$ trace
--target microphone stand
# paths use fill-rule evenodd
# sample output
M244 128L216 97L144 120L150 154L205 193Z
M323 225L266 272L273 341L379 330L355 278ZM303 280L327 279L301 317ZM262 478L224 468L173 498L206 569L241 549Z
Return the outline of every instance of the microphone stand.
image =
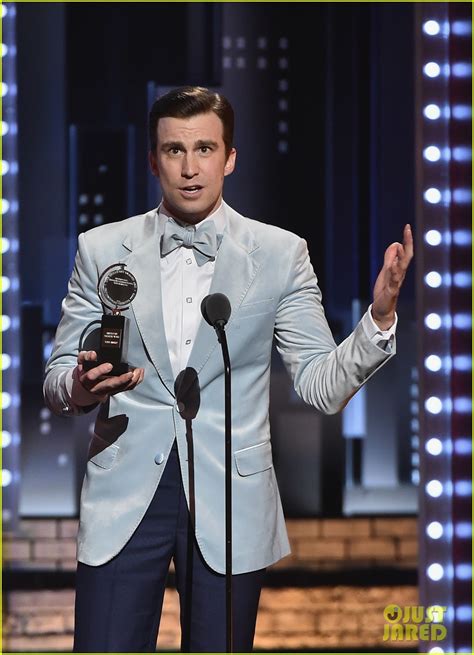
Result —
M225 551L226 601L226 653L233 653L232 606L232 460L231 437L231 366L225 330L223 321L217 321L215 327L218 340L221 345L224 362L225 376L225 537L226 547Z

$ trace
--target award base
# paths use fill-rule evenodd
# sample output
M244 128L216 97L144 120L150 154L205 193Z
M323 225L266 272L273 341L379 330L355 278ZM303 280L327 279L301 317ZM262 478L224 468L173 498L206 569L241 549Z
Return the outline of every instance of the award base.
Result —
M114 314L102 314L100 333L100 345L97 352L97 360L84 363L83 368L87 371L103 363L109 363L113 365L113 369L105 377L118 376L133 370L126 361L128 340L129 319L118 313Z

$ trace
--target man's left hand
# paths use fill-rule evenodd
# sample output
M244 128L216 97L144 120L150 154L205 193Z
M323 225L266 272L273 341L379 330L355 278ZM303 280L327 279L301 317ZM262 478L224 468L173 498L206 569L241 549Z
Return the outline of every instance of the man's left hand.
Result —
M404 280L408 266L413 256L413 238L410 225L408 224L404 227L403 241L403 245L398 242L392 243L385 251L383 266L376 280L373 294L372 315L375 321L382 331L389 329L395 320L395 312L400 289Z

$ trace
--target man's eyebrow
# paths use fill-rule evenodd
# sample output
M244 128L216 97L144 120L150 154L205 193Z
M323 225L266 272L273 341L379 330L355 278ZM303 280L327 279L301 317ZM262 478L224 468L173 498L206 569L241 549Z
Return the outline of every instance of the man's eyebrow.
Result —
M162 143L161 148L163 150L175 149L186 150L185 146L182 142L178 141L168 141ZM211 139L206 140L201 139L196 141L194 145L195 148L209 147L214 148L218 148L218 143Z
M210 140L198 140L195 145L197 148L206 147L212 147L216 148L218 147L218 143L214 141L209 139Z
M180 149L184 150L185 148L184 144L182 142L176 141L166 141L168 142L163 142L162 146L161 144L161 149L165 150L172 149Z

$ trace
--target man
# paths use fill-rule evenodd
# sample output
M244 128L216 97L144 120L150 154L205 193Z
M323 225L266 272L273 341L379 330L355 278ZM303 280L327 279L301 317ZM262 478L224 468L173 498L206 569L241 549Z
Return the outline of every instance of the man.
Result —
M395 242L386 250L384 264L374 287L374 302L352 334L336 348L324 315L320 294L304 240L284 230L242 217L222 201L223 178L233 172L237 155L233 145L233 110L225 98L200 87L183 87L158 98L150 112L150 166L161 185L163 198L158 210L88 231L79 237L79 248L45 380L46 403L57 414L74 415L99 407L81 499L77 574L75 652L154 651L169 561L174 560L181 606L182 648L193 652L225 651L224 391L222 358L213 329L200 316L201 300L211 292L226 293L233 309L227 328L233 372L233 543L234 651L251 651L258 603L265 568L290 553L273 466L268 415L270 364L273 337L301 398L325 413L337 412L367 379L393 355L396 302L413 249L410 227L405 227L403 245ZM121 262L137 280L137 296L123 313L130 319L129 360L135 370L120 376L107 376L112 366L104 362L87 371L83 364L97 360L95 351L77 351L81 332L104 312L97 290L99 277L108 267ZM184 369L195 371L198 398L192 419L192 450L186 403L176 402L175 380Z

